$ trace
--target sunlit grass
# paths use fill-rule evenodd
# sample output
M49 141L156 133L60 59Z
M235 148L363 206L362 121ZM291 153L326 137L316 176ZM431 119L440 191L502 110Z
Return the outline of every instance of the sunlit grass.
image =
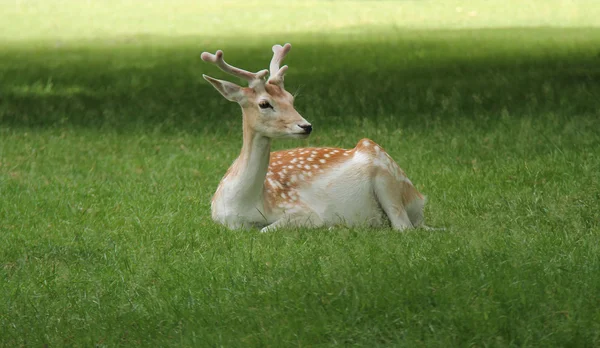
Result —
M352 32L381 28L445 29L453 28L532 27L600 27L600 9L589 1L570 1L566 0L504 1L325 1L308 0L272 1L261 0L239 1L131 1L109 0L101 1L81 0L33 1L9 0L0 3L0 12L6 20L0 21L0 40L12 41L33 40L69 41L82 39L125 40L147 36L172 37L194 36L203 39L221 40L241 37L258 41L283 34L316 34L335 31Z
M0 325L0 346L292 346L600 346L600 206L600 83L598 9L583 1L483 2L423 1L225 2L18 1L0 3L0 36L4 50L0 50ZM200 62L200 51L222 48L230 62L255 71L267 67L272 43L292 42L286 86L298 94L296 107L316 128L307 141L277 141L276 148L310 145L353 147L360 138L369 137L381 144L400 164L414 183L430 198L425 216L430 225L447 227L443 233L356 229L292 230L260 235L257 231L229 231L211 222L208 205L217 183L241 147L240 108L225 101L200 77L202 73L225 78L215 67Z

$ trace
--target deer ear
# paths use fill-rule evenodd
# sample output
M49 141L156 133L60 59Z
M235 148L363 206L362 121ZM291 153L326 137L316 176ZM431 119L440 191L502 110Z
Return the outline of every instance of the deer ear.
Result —
M227 100L234 102L241 102L245 97L244 93L243 88L233 83L226 81L216 79L206 75L203 75L203 78L207 81L212 84L214 88L220 92Z

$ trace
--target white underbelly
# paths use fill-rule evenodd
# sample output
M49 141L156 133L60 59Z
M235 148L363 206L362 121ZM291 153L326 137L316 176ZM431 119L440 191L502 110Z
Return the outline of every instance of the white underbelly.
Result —
M339 225L356 226L360 225L369 226L379 226L388 222L386 215L382 210L376 198L373 187L373 182L369 174L360 163L349 162L338 169L332 171L312 182L311 187L305 187L299 190L299 197L321 220L324 225Z

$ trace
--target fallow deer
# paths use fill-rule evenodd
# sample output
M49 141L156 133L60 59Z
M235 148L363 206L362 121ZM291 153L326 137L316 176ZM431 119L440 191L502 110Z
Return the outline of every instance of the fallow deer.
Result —
M232 164L221 181L212 199L212 219L232 229L258 227L264 232L286 227L313 227L342 225L391 226L398 230L423 226L423 210L426 199L414 186L403 171L381 146L368 139L361 139L353 149L329 148L298 148L270 153L271 143L274 138L307 138L312 130L312 125L299 114L294 107L294 96L284 89L284 76L288 66L279 66L292 47L288 44L274 46L270 69L254 73L234 67L223 61L223 51L219 50L214 55L207 52L202 52L201 59L216 65L225 72L248 81L250 87L241 87L236 84L203 75L227 100L238 103L241 107L243 116L243 143L240 155Z

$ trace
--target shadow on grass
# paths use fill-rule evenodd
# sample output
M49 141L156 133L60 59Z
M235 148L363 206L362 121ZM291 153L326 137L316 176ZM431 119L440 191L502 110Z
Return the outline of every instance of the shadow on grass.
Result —
M597 115L600 109L600 58L599 52L600 29L513 28L509 29L426 31L395 30L354 36L335 35L291 37L294 49L286 62L290 65L286 86L292 93L300 89L297 107L306 118L323 127L354 127L362 120L391 122L395 126L415 129L426 128L432 122L442 123L471 118L482 127L493 126L502 114L525 116L547 113L561 113L575 117ZM229 62L250 70L266 68L270 57L270 43L247 43L240 45L220 46L214 38L146 38L139 42L107 42L60 46L12 46L0 54L0 123L9 127L45 127L68 126L123 130L146 128L170 131L224 132L238 122L239 108L223 100L201 77L202 73L222 78L228 78L214 67L199 60L200 51L223 48Z

